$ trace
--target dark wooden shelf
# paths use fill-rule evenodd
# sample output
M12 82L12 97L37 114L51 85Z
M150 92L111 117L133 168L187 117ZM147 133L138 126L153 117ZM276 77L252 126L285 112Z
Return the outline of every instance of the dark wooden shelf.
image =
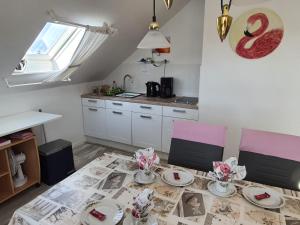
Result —
M9 174L8 170L7 172L4 172L0 171L0 178L5 177L3 176L9 175Z
M35 136L25 139L21 140L14 139L10 140L12 141L11 144L10 144L0 147L0 150L3 150L8 149L16 145L18 145L31 140L35 138Z
M40 182L36 180L27 179L29 180L22 186L17 188L14 188L14 193L17 194L38 183Z

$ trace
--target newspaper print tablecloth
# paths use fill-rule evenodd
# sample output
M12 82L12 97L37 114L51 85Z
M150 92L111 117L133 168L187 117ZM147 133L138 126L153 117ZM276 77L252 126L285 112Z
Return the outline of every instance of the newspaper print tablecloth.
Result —
M133 195L134 196L146 187L153 189L155 192L154 202L155 206L152 211L159 219L159 225L235 225L252 225L256 224L265 225L300 225L300 193L298 192L271 187L283 194L286 200L286 205L281 209L269 211L254 206L244 200L241 194L242 187L249 185L252 183L243 181L236 184L239 193L233 197L228 199L215 197L207 191L207 184L209 180L204 172L190 170L195 176L195 181L191 186L184 188L171 187L159 180L153 184L144 186L139 185L133 182L133 174L136 169L136 165L132 159L126 156L106 154L98 158L68 178L41 195L15 212L9 224L10 225L80 225L80 214L83 208L92 201L104 199L113 199L122 205L124 209L131 208ZM159 175L162 171L175 166L168 165L156 167L156 171Z

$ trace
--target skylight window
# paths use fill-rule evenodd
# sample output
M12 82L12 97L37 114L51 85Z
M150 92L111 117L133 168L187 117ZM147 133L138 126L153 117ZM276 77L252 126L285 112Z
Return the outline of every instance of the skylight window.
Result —
M85 32L85 28L62 24L56 23L52 23L48 22L43 28L30 47L23 58L17 66L15 70L12 75L18 75L16 76L24 75L43 74L47 73L51 76L51 73L58 72L66 68L69 64L73 56L83 37Z
M114 34L117 30L105 23L101 26L96 26L84 25L64 20L65 19L59 19L52 13L51 15L54 21L61 21L53 23L50 22L46 24L37 36L11 75L8 75L5 79L8 87L17 87L21 86L43 84L52 82L69 81L72 74L100 47L109 36Z
M47 23L26 53L26 55L48 55L51 50L56 45L61 41L65 41L76 29L75 27L68 26L60 24L48 23Z

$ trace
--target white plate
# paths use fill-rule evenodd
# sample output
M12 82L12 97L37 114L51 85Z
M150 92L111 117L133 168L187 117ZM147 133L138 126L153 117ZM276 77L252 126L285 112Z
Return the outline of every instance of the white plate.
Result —
M161 175L161 177L162 181L170 185L180 187L187 186L193 183L194 181L194 177L192 173L186 171L172 170L165 170ZM177 180L174 178L174 173L178 173L180 178L181 179Z
M134 174L133 177L134 181L139 184L151 184L155 182L157 177L157 174L153 172L152 172L150 177L148 178L150 179L144 179L142 175L141 176L141 171L137 170Z
M81 215L81 220L82 224L87 225L115 225L119 223L123 217L124 213L122 209L119 204L114 203L114 201L102 200L103 201L94 202L85 207ZM90 216L90 212L94 209L106 215L106 219L104 221L100 221L96 218L91 215Z
M151 215L150 214L146 223L143 223L143 225L158 225L158 222L155 216ZM123 224L124 225L137 225L134 222L134 220L132 216L130 215L129 215L124 219Z
M245 199L249 201L251 203L259 207L269 209L275 209L283 207L285 203L285 201L281 194L271 189L263 187L253 186L248 186L250 187L245 187L242 192ZM265 193L266 192L271 195L271 197L267 199L260 200L256 200L255 197L255 195L257 195Z
M215 188L216 182L217 181L210 181L207 186L208 190L213 194L220 197L226 198L234 196L237 192L236 187L231 183L229 183L228 190L227 192L221 192L217 191L216 186Z

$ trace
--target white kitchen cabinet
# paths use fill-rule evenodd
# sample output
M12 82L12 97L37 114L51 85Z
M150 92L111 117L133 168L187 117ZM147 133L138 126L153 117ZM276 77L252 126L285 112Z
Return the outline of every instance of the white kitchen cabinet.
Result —
M113 109L106 109L106 114L107 134L107 139L110 140L126 144L132 144L131 137L132 139L131 118L131 113L132 112L128 111Z
M102 139L106 139L106 112L105 108L100 108L83 106L83 115L84 127L84 131L85 135Z
M152 147L156 150L161 150L162 130L161 131L162 123L162 117L161 115L157 115L138 113L132 113L132 131L133 145L135 146L148 148L146 147Z
M166 153L168 153L170 152L171 140L173 132L173 127L174 121L191 121L191 120L179 118L169 117L163 117L162 130L162 151Z

